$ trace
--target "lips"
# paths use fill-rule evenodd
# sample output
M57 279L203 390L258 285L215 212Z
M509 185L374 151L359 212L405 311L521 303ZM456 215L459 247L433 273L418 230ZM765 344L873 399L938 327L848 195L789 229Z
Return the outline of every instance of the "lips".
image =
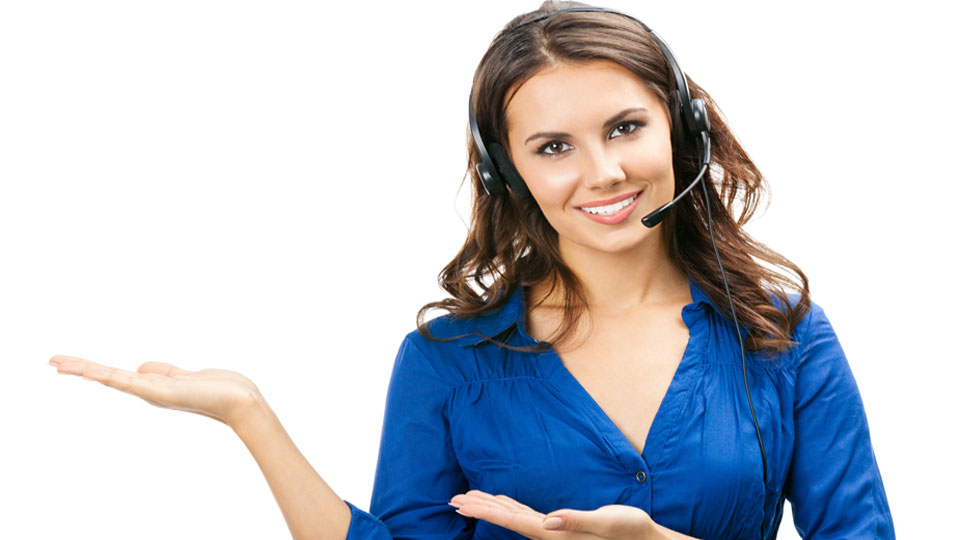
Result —
M577 208L592 208L605 206L616 203L637 195L641 190L630 192L611 198L602 200L594 201L574 207Z
M576 211L588 219L605 225L616 226L628 219L628 218L639 205L643 192L642 190L634 196L623 199L610 205L606 205L607 213L600 213L599 207L594 207L576 208Z

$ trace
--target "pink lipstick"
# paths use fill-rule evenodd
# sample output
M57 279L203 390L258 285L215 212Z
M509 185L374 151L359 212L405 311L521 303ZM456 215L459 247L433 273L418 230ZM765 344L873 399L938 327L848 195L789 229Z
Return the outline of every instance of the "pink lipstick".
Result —
M586 217L599 223L610 225L618 224L626 220L632 212L638 205L643 190L631 194L627 194L612 198L600 201L595 201L579 207L575 207L577 211ZM611 214L603 213L599 213L601 208L612 206L632 198L632 199L626 206L620 205L621 207ZM592 209L592 212L585 209L587 208Z

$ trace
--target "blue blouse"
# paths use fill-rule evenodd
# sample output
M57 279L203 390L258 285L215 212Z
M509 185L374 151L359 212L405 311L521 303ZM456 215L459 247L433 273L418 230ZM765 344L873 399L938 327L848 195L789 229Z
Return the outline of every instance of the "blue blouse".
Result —
M542 353L515 352L484 340L477 335L497 336L511 346L529 346L539 343L525 332L525 291L519 287L503 308L480 317L459 319L446 314L431 321L431 332L440 337L467 335L451 342L435 342L413 331L402 341L389 383L370 513L346 501L352 513L347 540L432 539L524 539L521 535L485 521L462 516L447 504L453 496L475 488L491 494L504 494L543 513L563 508L591 510L610 504L634 505L666 527L700 539L756 539L762 526L767 538L775 538L785 498L791 502L795 527L805 539L894 539L892 518L872 447L861 397L840 343L821 307L815 304L793 334L797 345L768 361L748 352L748 381L767 456L769 482L764 490L761 456L743 384L740 351L734 328L693 281L689 279L692 302L682 309L682 318L689 331L689 342L655 417L641 455L567 369L552 348Z

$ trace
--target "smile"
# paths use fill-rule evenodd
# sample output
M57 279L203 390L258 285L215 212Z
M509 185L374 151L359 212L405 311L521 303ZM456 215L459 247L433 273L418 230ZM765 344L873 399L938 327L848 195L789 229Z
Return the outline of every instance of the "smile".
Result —
M596 222L607 225L616 225L627 219L639 204L640 196L644 193L641 191L628 198L605 206L583 207L575 208L585 217Z
M631 197L622 201L610 205L598 207L583 207L582 210L595 215L612 215L631 204L636 199L639 193Z

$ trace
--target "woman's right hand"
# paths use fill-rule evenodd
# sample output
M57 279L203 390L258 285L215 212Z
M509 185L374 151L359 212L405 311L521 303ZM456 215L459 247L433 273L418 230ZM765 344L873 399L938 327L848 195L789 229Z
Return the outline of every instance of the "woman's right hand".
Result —
M237 372L219 369L205 369L198 371L185 370L168 363L158 362L145 362L134 372L101 365L81 358L64 355L56 355L49 360L49 364L56 366L59 373L78 375L141 398L155 406L201 414L233 427L251 408L263 403L263 399L256 385L248 378Z

